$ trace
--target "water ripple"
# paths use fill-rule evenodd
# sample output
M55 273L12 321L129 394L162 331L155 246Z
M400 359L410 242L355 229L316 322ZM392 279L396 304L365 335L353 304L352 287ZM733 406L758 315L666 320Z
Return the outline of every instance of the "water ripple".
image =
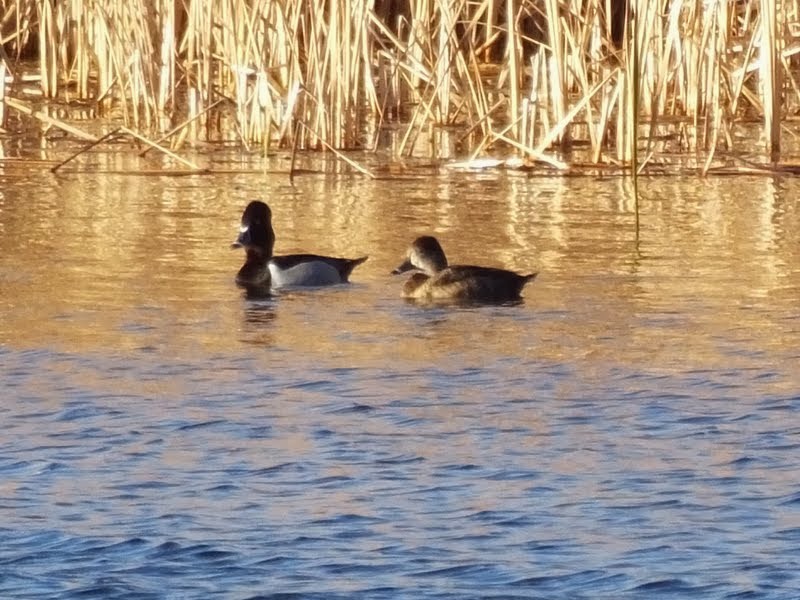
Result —
M740 179L715 199L716 182L643 182L643 231L634 242L621 186L502 175L393 183L331 176L303 178L299 188L269 183L280 246L288 251L328 241L330 250L371 252L354 285L251 300L230 282L242 256L223 252L236 225L242 196L264 194L263 180L231 175L216 187L207 180L65 178L51 195L2 188L0 220L60 231L41 248L24 236L0 236L0 270L5 274L0 301L0 379L4 386L0 465L0 598L255 598L453 600L496 598L592 600L683 598L797 600L800 584L798 309L797 197L800 179L767 185L763 179ZM541 277L517 306L427 309L397 300L399 283L386 277L413 231L435 230L459 258L541 270ZM397 214L388 230L379 220Z

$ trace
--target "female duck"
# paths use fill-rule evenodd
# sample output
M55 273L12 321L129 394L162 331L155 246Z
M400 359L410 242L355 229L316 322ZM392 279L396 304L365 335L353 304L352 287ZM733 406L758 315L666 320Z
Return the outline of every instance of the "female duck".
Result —
M414 240L406 255L406 259L392 274L398 274L415 269L420 272L415 273L404 283L402 297L414 299L489 302L501 302L519 299L521 291L525 284L535 278L537 273L521 275L509 270L486 267L458 265L448 266L447 259L439 242L433 236L423 236Z
M276 287L287 286L320 286L347 282L350 274L355 267L367 260L366 256L355 259L338 258L311 254L300 254L273 256L275 237L271 222L271 210L265 202L253 201L246 207L242 216L239 236L232 245L233 248L243 247L246 251L246 260L236 276L237 284L250 288L267 288L271 285Z

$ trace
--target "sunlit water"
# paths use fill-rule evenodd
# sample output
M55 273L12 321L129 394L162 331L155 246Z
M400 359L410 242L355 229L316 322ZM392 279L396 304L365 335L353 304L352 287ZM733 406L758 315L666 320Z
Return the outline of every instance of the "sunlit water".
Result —
M0 189L0 376L4 391L0 445L0 597L31 598L662 598L797 598L800 593L800 227L800 183L791 179L655 179L642 181L641 236L636 244L630 190L622 180L529 178L507 173L446 173L373 182L360 176L306 175L290 186L285 175L244 175L168 178L88 174L53 176L44 171L8 175ZM347 256L371 255L345 286L249 300L232 284L243 255L231 249L242 208L253 197L273 206L278 252L309 251ZM436 234L453 261L541 271L518 306L427 308L400 300L401 279L388 276L415 235Z

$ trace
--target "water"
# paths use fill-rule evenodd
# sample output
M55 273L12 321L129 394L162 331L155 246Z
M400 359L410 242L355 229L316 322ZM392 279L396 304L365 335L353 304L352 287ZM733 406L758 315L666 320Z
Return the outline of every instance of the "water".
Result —
M302 176L292 189L284 176L248 174L178 178L13 172L0 189L0 376L4 390L0 447L0 596L7 598L688 598L797 598L800 587L800 264L798 182L793 179L653 179L642 182L642 234L636 244L628 185L619 180L529 178L512 174L436 174L377 181L335 174ZM424 308L399 300L400 279L388 276L415 235L437 234L452 260L541 271L518 307ZM308 251L372 258L356 270L348 286L249 300L231 282L243 255L230 249L242 208L253 197L272 205L279 252Z

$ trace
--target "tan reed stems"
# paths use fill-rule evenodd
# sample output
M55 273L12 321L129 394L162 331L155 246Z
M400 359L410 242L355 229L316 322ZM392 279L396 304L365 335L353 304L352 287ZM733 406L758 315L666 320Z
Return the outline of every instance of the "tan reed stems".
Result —
M780 152L780 133L781 95L781 72L779 68L779 57L780 53L778 31L778 21L777 0L760 0L760 61L761 83L763 99L763 108L767 149L771 162L777 162Z
M96 137L70 124L55 118L47 114L43 111L37 110L25 103L12 97L6 96L4 100L5 105L17 111L34 118L44 124L61 130L80 139L95 142Z
M296 170L295 169L297 154L297 141L300 136L300 131L301 125L299 121L294 132L290 158L289 179L290 186L294 187L294 178Z
M123 126L115 129L104 135L99 138L94 139L88 144L77 151L51 168L51 172L55 173L66 164L98 145L109 140L117 138L124 134L132 137L136 140L158 150L164 154L188 167L191 170L195 172L204 172L204 169L189 161L175 154L168 149Z
M511 133L514 139L519 140L527 122L527 113L520 113L520 101L522 100L520 91L521 83L521 77L520 66L522 49L519 37L518 18L518 0L506 0L507 35L508 39L506 46L506 63L509 85L510 113L512 120ZM522 128L517 118L517 114L522 117Z
M56 173L59 169L76 158L102 143L119 136L121 128L117 128L93 140L88 144L53 166L50 170L52 173Z
M119 131L128 135L141 142L158 150L162 153L179 162L191 169L197 171L202 171L205 170L192 162L179 156L168 149L150 140L136 132L131 130L126 127L120 127Z
M6 83L6 73L7 69L5 61L0 61L0 130L4 130L5 126L5 120L6 116L5 109L5 97L6 93L5 89Z
M154 141L156 145L160 144L177 133L181 134L186 132L187 128L193 125L195 121L214 108L218 105L226 101L225 99L219 99L207 107L201 113L194 109L190 112L191 116ZM139 156L143 156L156 146L152 145L139 152ZM178 143L172 145L172 149L178 149L184 138L182 137Z
M567 95L569 91L567 87L567 80L565 71L567 67L566 61L567 57L564 52L565 34L558 0L545 0L545 9L548 26L549 42L549 53L548 70L550 86L549 96L553 109L553 118L558 122L562 122L567 112Z
M343 154L335 148L326 143L326 142L317 136L320 141L325 147L336 155L340 159L349 165L357 171L373 179L377 178L370 170ZM302 127L307 128L307 126L301 120L299 123ZM292 166L292 168L292 179L295 172Z
M646 9L646 0L633 3L633 13L632 18L627 19L625 40L626 46L626 79L627 93L626 104L628 119L626 146L626 158L630 161L634 203L635 223L635 234L638 242L640 229L638 179L639 169L638 146L638 138L640 119L640 103L642 90L647 84L642 81L641 56L644 40L647 39L646 28L641 27L642 23L646 24L647 20L642 11ZM628 11L632 10L629 4Z
M401 118L406 122L398 148L402 154L420 153L420 137L434 125L458 126L474 135L473 154L502 144L529 156L545 142L569 150L573 139L584 138L592 161L632 160L632 143L646 131L646 155L679 149L701 151L705 171L710 168L716 147L731 143L744 118L761 120L770 159L778 160L781 120L800 106L800 85L793 76L797 55L798 0L660 2L627 0L632 12L626 16L614 11L617 0L415 0L379 3L371 0L7 0L0 3L0 59L14 70L5 54L35 48L42 95L95 100L101 113L153 138L170 131L178 139L235 139L244 145L258 144L267 152L275 144L305 148L362 148L367 125ZM614 34L635 19L636 41L625 46ZM638 88L636 113L642 132L632 120L631 92Z

